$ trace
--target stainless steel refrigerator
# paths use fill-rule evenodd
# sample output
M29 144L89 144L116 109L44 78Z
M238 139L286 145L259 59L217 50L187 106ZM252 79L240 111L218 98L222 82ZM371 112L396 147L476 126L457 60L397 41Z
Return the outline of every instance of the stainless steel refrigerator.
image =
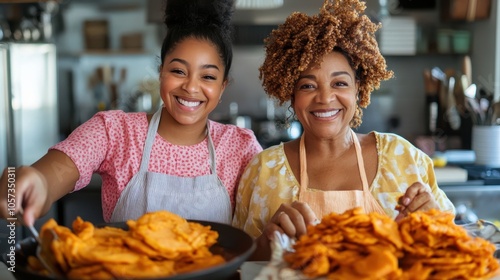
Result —
M22 165L30 165L45 154L50 146L54 145L59 139L57 96L56 61L56 48L54 44L46 43L0 43L0 169ZM0 251L4 252L8 246L6 237L11 234L4 221L0 219ZM24 232L19 226L18 238L23 237Z

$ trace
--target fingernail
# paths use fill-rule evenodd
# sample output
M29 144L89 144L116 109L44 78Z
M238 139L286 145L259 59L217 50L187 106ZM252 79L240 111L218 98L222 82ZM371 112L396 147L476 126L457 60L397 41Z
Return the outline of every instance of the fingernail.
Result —
M403 200L403 204L406 206L408 206L409 202L410 204L410 199L408 198L404 198Z

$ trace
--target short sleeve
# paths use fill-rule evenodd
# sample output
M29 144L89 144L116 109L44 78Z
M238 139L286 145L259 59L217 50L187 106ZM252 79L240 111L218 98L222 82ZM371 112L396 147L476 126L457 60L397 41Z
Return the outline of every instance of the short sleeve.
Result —
M104 160L106 156L108 148L108 136L103 115L98 113L74 130L66 139L50 148L51 149L58 150L68 155L77 167L80 175L79 179L76 184L74 190L78 190L89 184L93 173L96 171Z

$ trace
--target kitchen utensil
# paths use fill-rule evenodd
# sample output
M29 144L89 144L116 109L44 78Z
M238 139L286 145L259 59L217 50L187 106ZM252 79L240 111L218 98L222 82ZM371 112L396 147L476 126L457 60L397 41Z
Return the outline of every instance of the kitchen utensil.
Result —
M460 80L463 91L465 92L465 90L472 84L470 84L468 79L467 76L463 74L463 75L460 76ZM475 92L474 93L475 95Z
M465 88L464 86L464 92L465 96L475 99L476 97L477 90L477 86L474 84L472 84Z
M481 125L484 121L480 107L476 99L468 97L466 97L465 104L470 116L472 119L473 124L477 125Z
M23 215L23 211L19 211L16 215L18 221L26 227L27 227L30 232L33 236L37 244L36 249L36 256L40 262L49 273L54 279L63 279L64 277L63 273L61 272L59 268L54 265L54 261L50 260L50 256L54 254L46 251L51 249L47 244L42 244L40 237L37 230L32 225L28 225L24 222ZM56 233L51 229L45 232L50 235L48 238L44 238L44 240L48 240L49 245L52 240L58 239Z
M481 219L480 218L477 222L461 225L471 236L483 238L493 243L496 247L496 251L494 253L495 258L500 258L500 231L496 225L492 222Z
M500 245L500 231L496 225L489 221L483 220L484 219L480 219L476 222L462 225L471 235L486 239L487 240L498 245Z
M439 80L432 75L430 70L429 69L425 69L423 73L425 93L428 95L436 95L438 91L439 85ZM274 109L274 103L271 103L271 105ZM272 117L274 118L274 111Z
M220 265L204 269L163 278L155 278L155 280L165 279L166 280L182 280L209 279L227 279L236 274L238 269L250 256L256 248L253 238L243 231L230 225L213 222L189 220L191 222L197 222L204 226L208 226L219 234L218 241L209 249L214 253L222 255L225 258L226 262ZM50 280L55 278L49 276L38 274L27 268L26 263L28 257L36 254L37 243L33 239L29 238L20 241L18 248L16 248L16 269L13 273L16 279ZM124 229L128 229L126 222L116 223L98 225L97 227L109 226ZM1 261L5 263L8 259L7 253L1 254Z
M465 55L462 62L462 70L463 76L464 74L467 79L467 88L471 83L472 85L472 71L471 60L470 56L466 55Z
M450 77L448 81L448 91L447 108L446 115L451 128L454 130L458 130L459 129L461 124L461 120L460 115L457 109L455 100L454 91L455 83L455 79L454 77Z
M445 73L438 67L433 67L431 70L432 77L433 77L438 80L442 82L440 83L446 84L447 82L447 77Z

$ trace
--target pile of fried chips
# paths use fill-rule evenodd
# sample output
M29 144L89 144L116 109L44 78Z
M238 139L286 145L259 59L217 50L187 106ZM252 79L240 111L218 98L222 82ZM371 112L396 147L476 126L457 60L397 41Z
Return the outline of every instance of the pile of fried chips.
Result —
M492 277L497 271L499 267L499 261L494 257L495 245L484 239L470 236L465 229L455 224L453 214L436 210L432 210L425 212L415 212L399 222L399 227L405 253L399 264L404 269L404 279L487 279Z
M308 277L312 278L326 276L330 279L399 279L402 273L398 265L398 258L403 256L403 246L397 224L387 216L376 213L364 214L359 207L341 214L332 213L324 217L319 225L309 227L307 234L300 237L293 247L295 251L284 254L284 260L289 263L291 268L300 270Z
M291 268L299 270L309 278L325 277L329 279L406 279L410 280L425 279L489 279L499 270L499 261L494 257L495 245L484 239L470 236L465 229L455 224L453 214L436 210L412 213L398 223L386 216L375 213L365 214L359 207L341 214L332 213L324 217L319 225L308 227L308 233L299 238L293 246L294 251L287 252L282 256Z
M59 225L52 219L43 225L40 236L42 245L46 243L43 236L49 236L48 231L53 230L59 238L49 243L53 255L52 259L69 279L109 279L166 277L181 273L205 268L224 263L225 259L219 255L212 254L208 249L217 241L218 233L198 223L190 222L175 214L165 211L159 211L146 214L135 221L131 220L127 222L129 230L112 227L97 228L91 223L78 218L73 222L72 229ZM38 269L42 267L35 257L30 257L29 262L31 268Z

